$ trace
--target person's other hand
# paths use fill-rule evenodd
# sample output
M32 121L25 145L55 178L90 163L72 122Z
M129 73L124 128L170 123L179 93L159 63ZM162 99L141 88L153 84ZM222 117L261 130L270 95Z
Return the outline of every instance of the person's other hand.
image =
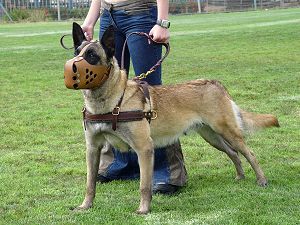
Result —
M94 27L92 26L87 25L83 24L81 27L87 40L90 41L94 38L93 37Z
M170 33L169 30L158 25L156 25L150 30L149 35L152 36L153 40L157 42L163 43L167 43L168 42L170 37Z

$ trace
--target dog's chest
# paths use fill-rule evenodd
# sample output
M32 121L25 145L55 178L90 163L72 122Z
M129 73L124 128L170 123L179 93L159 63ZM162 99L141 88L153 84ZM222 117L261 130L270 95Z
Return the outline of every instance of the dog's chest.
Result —
M104 141L108 142L112 146L120 151L128 151L129 149L129 145L121 138L119 136L117 132L112 131L111 124L112 123L89 123L88 126L88 133L92 136L102 138L104 138ZM100 140L94 140L97 142Z
M105 140L111 145L115 148L122 152L125 152L129 150L129 145L127 143L117 136L109 133L105 134L104 133Z

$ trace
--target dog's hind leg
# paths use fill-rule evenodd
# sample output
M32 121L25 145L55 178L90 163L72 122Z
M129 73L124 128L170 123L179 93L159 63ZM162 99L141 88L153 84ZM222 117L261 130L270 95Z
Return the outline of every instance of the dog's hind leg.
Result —
M258 185L263 186L267 186L267 181L263 172L253 152L246 146L242 133L234 126L230 126L230 123L225 123L225 127L223 123L222 129L220 129L216 132L220 133L220 134L232 148L236 150L242 154L247 160L248 161L255 172L257 180Z
M245 178L243 169L241 163L241 161L239 157L237 152L230 146L228 142L221 137L223 136L221 136L212 130L209 126L205 125L202 125L197 131L208 143L217 149L227 154L230 159L231 159L235 166L237 175L236 176L236 180L240 180Z
M267 186L267 180L254 154L251 150L251 149L247 147L243 139L244 138L237 139L239 138L235 138L233 143L232 144L236 150L237 149L245 157L250 164L254 171L255 171L258 185L265 187Z

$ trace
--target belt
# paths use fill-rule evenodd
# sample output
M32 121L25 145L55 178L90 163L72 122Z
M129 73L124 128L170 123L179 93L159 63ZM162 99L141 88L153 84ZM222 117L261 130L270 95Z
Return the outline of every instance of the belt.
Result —
M128 13L139 12L147 10L151 7L156 5L156 1L154 0L130 0L114 3L109 3L104 0L102 0L101 3L101 8L103 8L110 11L113 10L124 10Z

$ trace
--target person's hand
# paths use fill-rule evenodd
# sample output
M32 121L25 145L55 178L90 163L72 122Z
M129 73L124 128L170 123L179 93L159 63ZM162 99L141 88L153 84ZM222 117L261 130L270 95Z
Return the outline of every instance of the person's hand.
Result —
M170 33L169 30L158 25L156 25L150 30L149 35L152 36L153 40L157 42L163 43L167 43L168 42L170 37Z
M92 26L87 25L83 24L81 27L87 40L90 41L94 38L93 37L94 27Z

